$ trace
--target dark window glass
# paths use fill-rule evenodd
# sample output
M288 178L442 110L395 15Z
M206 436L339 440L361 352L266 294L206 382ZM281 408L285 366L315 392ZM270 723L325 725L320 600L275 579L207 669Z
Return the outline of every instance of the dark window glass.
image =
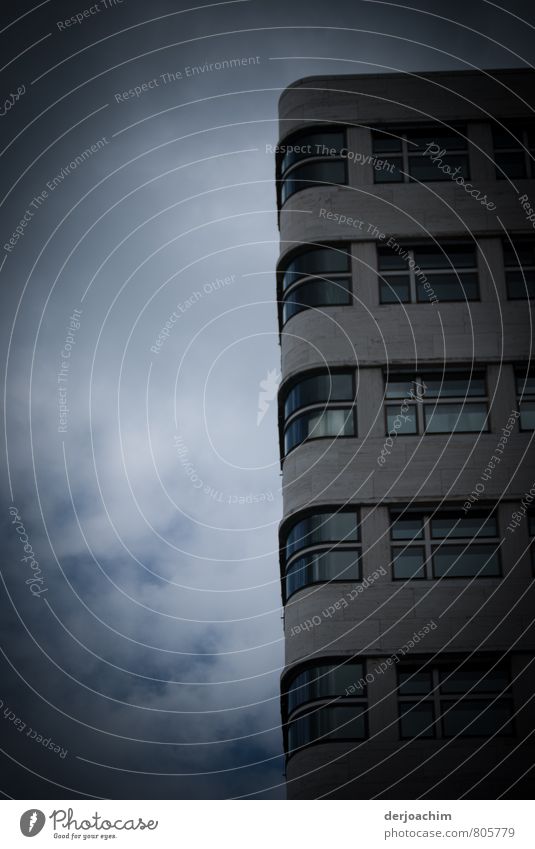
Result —
M288 728L288 748L290 753L302 746L315 742L329 742L333 740L360 740L366 737L365 714L365 707L356 704L351 706L338 707L323 707L311 713L291 721Z
M338 160L324 160L310 161L298 166L290 172L288 176L283 182L282 187L281 200L283 204L291 196L299 191L319 184L342 185L346 184L346 166L344 161Z
M446 244L440 246L434 245L417 245L413 248L415 263L425 270L457 268L457 269L477 267L476 247L471 244Z
M523 151L517 152L495 152L496 175L498 179L503 179L507 177L512 178L524 178L527 176L525 155Z
M386 409L387 423L387 432L389 433L393 430L401 435L413 434L417 434L416 408L412 405L407 405L408 409L402 411L400 406L387 405Z
M304 283L294 289L285 296L283 306L283 323L293 316L302 311L309 308L326 307L338 305L346 305L351 303L350 284L349 279L340 278L336 280L311 280Z
M293 593L306 586L320 582L343 581L353 582L361 579L360 560L359 552L352 549L343 548L327 551L317 551L311 552L293 561L286 571L286 598L290 597Z
M457 545L444 545L440 548L433 546L433 565L434 577L499 577L500 573L500 564L496 544L478 544L469 546Z
M286 557L288 558L303 548L324 543L335 542L355 542L359 540L359 530L356 512L350 511L340 511L336 513L329 511L322 511L308 516L298 521L288 532L286 543Z
M431 537L440 539L445 538L452 538L493 537L498 537L497 519L493 516L488 516L488 513L471 513L467 516L461 513L445 513L440 513L431 518Z
M431 287L435 295L439 300L444 302L453 301L477 300L479 296L478 276L477 273L463 274L454 274L428 275L428 283ZM429 301L430 295L429 289L425 289L425 281L416 280L417 294L417 301L420 303Z
M322 130L309 132L293 136L281 143L285 152L281 161L281 171L282 175L290 167L299 161L318 156L337 156L345 144L345 135L343 131L330 131Z
M467 148L467 140L461 135L461 131L466 135L466 127L459 128L459 132L445 128L439 125L431 125L433 126L408 128L407 132L408 152L424 151L430 144L437 144L440 149L444 149L448 151L463 150Z
M513 300L530 299L535 298L535 271L532 270L520 271L506 271L506 277L508 298Z
M430 669L421 671L416 669L408 669L399 671L399 691L401 695L423 695L429 693L432 689L432 675Z
M378 247L378 266L380 271L392 271L401 270L405 271L408 267L408 263L406 258L385 246L385 247Z
M425 579L425 548L418 546L409 546L403 549L393 549L393 575L395 579Z
M406 510L402 515L398 516L394 511L391 515L392 526L391 524L391 538L397 540L406 540L419 539L423 538L423 515L413 514Z
M421 395L423 390L422 384L415 379L414 375L399 373L393 373L388 376L386 391L386 399L403 399L411 397L411 395Z
M374 169L374 183L399 183L404 181L403 161L402 157L389 156L387 157L380 157L385 164L380 168Z
M535 371L525 366L517 366L515 369L517 400L517 404L520 414L520 429L524 431L535 430L535 389Z
M526 299L535 297L535 244L534 240L516 239L511 241L506 238L502 241L508 299Z
M353 373L338 373L332 372L325 374L316 374L299 381L289 392L284 405L284 414L286 419L299 408L314 404L354 400Z
M443 733L445 737L463 736L476 737L489 737L496 734L500 736L510 736L513 732L511 717L511 705L510 700L497 700L492 704L488 704L481 700L467 700L463 700L451 706L444 712L442 719Z
M486 392L485 385L485 376L484 372L459 372L429 373L422 375L426 385L425 394L428 397L438 397L442 398L449 397L464 397L485 396Z
M350 268L350 260L346 248L322 247L308 249L295 256L287 265L283 277L283 291L302 277L317 275L322 277L326 275L338 273L347 273Z
M434 162L427 156L409 156L409 171L411 178L422 182L441 181L451 180L457 177L461 176L465 178L469 178L469 161L467 155L444 155L441 159ZM444 170L447 165L450 171Z
M409 702L401 702L400 707L401 715L400 722L402 738L422 737L427 738L434 737L434 711L432 702L424 702L420 704Z
M382 275L380 283L380 301L382 304L397 303L410 303L410 277L407 275L400 275L394 276Z
M388 134L387 131L383 132L379 131L372 131L372 141L374 154L388 154L402 151L402 139L395 135Z
M286 454L307 439L347 437L356 436L354 410L345 409L328 409L308 411L295 417L285 430L284 441Z
M480 693L498 693L509 688L510 681L507 669L497 666L492 669L488 669L480 665L468 662L463 664L458 668L446 666L440 669L440 688L442 693L447 694Z
M487 404L471 404L440 404L433 407L425 405L424 409L426 433L480 432L487 430Z
M351 687L351 694L355 697L363 697L366 692L360 683L364 678L364 667L362 663L345 663L341 664L320 664L310 667L296 675L289 684L287 692L288 700L288 712L290 713L301 705L307 702L325 698L344 697Z

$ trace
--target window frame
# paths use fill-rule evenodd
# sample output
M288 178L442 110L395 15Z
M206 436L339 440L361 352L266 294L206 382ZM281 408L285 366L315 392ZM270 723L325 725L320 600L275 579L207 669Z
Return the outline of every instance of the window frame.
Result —
M446 150L446 156L458 155L466 157L466 173L461 175L466 180L470 180L471 167L470 146L468 137L468 122L445 125L427 122L415 124L401 124L377 125L371 130L372 154L378 158L401 161L401 168L397 166L402 179L398 180L381 179L380 173L374 169L374 185L396 184L401 185L413 184L418 185L430 182L446 182L452 180L451 175L443 173L437 168L437 177L421 180L411 175L411 159L426 156L424 151L410 151L409 146L410 140L409 136L412 130L437 130L437 136L445 132L452 132L465 142L465 146L461 148L452 150ZM401 142L401 150L390 153L375 150L375 133L391 136Z
M384 389L383 399L385 432L385 436L389 435L391 430L388 423L389 408L396 409L398 415L405 398L387 398L389 381L397 375L411 377L409 385L414 384L425 385L425 377L431 375L441 375L443 384L449 376L464 373L469 376L469 380L477 379L477 375L482 374L485 388L485 395L471 396L470 395L445 397L441 399L440 395L426 399L425 394L409 400L409 409L415 409L416 432L412 433L399 431L397 438L411 436L433 436L490 433L489 392L487 367L483 365L476 368L465 368L455 366L444 369L439 366L435 369L431 368L422 369L412 377L409 369L398 368L387 370L383 369ZM430 408L434 411L438 407L449 405L460 405L464 406L481 404L486 406L485 427L479 430L464 430L460 429L439 431L427 429L425 414L425 408Z
M353 261L350 242L344 240L337 242L315 243L306 243L285 257L279 264L277 270L279 328L281 329L293 318L300 313L309 309L322 309L332 307L352 306L354 302L353 277ZM327 282L338 281L342 284L345 283L348 299L347 304L335 304L323 303L312 306L302 306L299 311L284 319L284 310L289 295L293 293L302 286L312 281ZM312 272L300 274L284 289L284 277L290 264L299 256L303 256L317 249L326 249L345 256L347 261L347 269L343 271L324 272L321 274Z
M494 658L462 662L458 658L451 660L445 658L441 661L404 660L397 667L397 704L399 739L404 740L426 740L430 739L443 740L484 739L489 737L485 734L465 733L449 735L445 733L445 722L451 705L477 701L487 703L489 707L507 700L511 709L510 732L496 732L493 737L512 738L515 734L515 704L510 663L502 658L493 664ZM467 690L447 693L441 692L441 671L454 665L460 670L478 665L483 671L487 665L489 671L497 670L506 672L508 683L506 691L477 692L473 686ZM403 733L403 722L402 704L431 705L433 717L430 734L418 734L408 735ZM430 690L424 694L401 694L401 674L411 669L428 671L431 677Z
M535 233L533 237L525 236L513 236L501 239L502 251L502 265L504 272L505 282L508 301L531 301L535 299L535 282L533 285L534 291L532 295L529 294L529 288L526 273L532 273L535 277ZM518 263L506 265L506 248L512 249L514 253L519 254L519 250L526 244L532 248L533 254L533 264L522 265L519 257ZM507 278L509 272L521 273L526 293L519 296L512 295L511 290L514 283Z
M347 157L336 155L331 156L314 154L306 155L287 166L283 170L282 165L286 152L283 150L277 153L276 162L278 206L279 212L291 197L308 188L312 188L316 186L334 186L338 185L347 186L349 173ZM285 182L298 170L304 165L333 162L341 163L343 167L343 182L321 181L310 180L306 186L297 189L284 197ZM348 139L348 124L338 125L327 124L325 125L310 125L289 134L278 143L281 148L306 144L305 140L308 136L316 134L335 135L339 134L343 137L340 149L347 149Z
M295 514L287 518L281 527L280 533L281 589L284 605L296 593L311 586L331 584L353 583L360 584L363 580L363 553L360 509L353 505L318 505ZM305 555L316 553L331 553L338 551L349 551L358 553L357 578L330 579L329 581L313 581L305 583L290 593L287 593L287 573L289 568ZM288 554L288 537L296 526L307 519L316 516L337 516L341 514L353 515L356 538L352 539L326 539L310 543L305 542ZM301 539L306 541L306 533Z
M503 579L503 565L500 548L498 544L501 540L499 513L496 505L482 506L465 516L461 515L461 506L457 507L412 507L408 509L402 506L391 506L389 512L391 571L392 581L399 582L417 581L486 580L497 581ZM477 546L496 545L494 555L497 559L498 573L493 575L479 573L474 575L437 574L434 558L436 552L453 547L464 546L465 551L472 548L477 551ZM464 519L479 513L484 513L496 521L496 534L492 536L472 536L460 537L449 534L445 537L432 536L432 520L454 514ZM396 552L406 552L412 549L423 549L423 575L408 577L396 576L395 571ZM421 517L421 538L395 539L393 533L396 512L408 519L411 515Z
M491 126L492 134L493 161L495 168L495 180L508 180L531 179L535 178L535 124L528 122L514 122L509 126L501 126L495 124ZM523 154L524 175L511 177L503 167L498 165L497 154ZM504 147L496 146L494 131L508 134L510 144ZM533 147L530 146L530 131L533 135Z
M522 417L522 405L525 403L535 403L535 390L533 393L528 391L526 386L528 378L535 379L535 365L529 365L526 363L521 364L517 363L514 367L516 406L519 413L518 422L518 428L520 433L531 433L535 431L535 427L531 428L523 426ZM524 382L524 387L519 391L519 383Z
M415 253L418 249L433 246L447 256L447 248L464 245L474 245L475 265L460 269L451 264L446 268L430 268L422 269L431 286L434 279L439 276L455 274L458 278L458 283L461 284L460 274L476 274L475 282L477 293L476 297L470 298L466 296L444 300L439 299L443 303L481 302L479 259L478 245L465 240L437 243L433 242L420 242L400 243L402 247L409 253L406 269L397 269L389 270L380 268L381 252L387 250L387 245L377 242L376 247L377 274L379 282L379 305L384 306L395 306L401 304L418 304L431 303L430 297L418 298L418 286L414 266L418 264L415 258ZM409 277L409 300L400 299L389 301L383 300L383 285L388 285L387 277Z
M279 420L280 430L281 455L284 459L303 444L323 439L330 440L358 438L357 405L357 390L355 369L340 367L334 367L327 369L314 369L300 372L289 381L280 394ZM290 415L285 416L284 409L287 399L292 390L301 382L310 378L327 376L342 374L351 376L352 394L352 401L332 401L328 400L304 405L294 409ZM321 415L336 410L345 410L348 414L346 421L352 421L352 434L306 436L286 451L286 434L291 425L300 418L306 415L316 413Z

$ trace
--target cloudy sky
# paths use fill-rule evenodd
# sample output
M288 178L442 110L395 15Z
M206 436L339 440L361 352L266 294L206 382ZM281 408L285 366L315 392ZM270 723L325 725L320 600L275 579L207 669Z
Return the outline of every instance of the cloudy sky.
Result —
M285 798L278 680L284 660L276 530L282 511L275 402L259 409L260 393L271 397L279 372L274 269L278 252L273 156L265 149L277 141L277 98L290 81L311 74L519 67L533 63L533 11L529 2L494 3L435 0L403 4L365 0L241 0L192 6L169 1L101 0L94 2L3 3L2 93L0 98L2 235L0 257L2 356L6 397L2 520L4 549L0 586L0 729L5 798ZM240 57L248 63L220 70L209 65Z

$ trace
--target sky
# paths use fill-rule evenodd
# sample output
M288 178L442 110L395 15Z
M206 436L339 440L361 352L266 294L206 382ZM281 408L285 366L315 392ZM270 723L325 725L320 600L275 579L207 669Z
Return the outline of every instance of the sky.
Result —
M278 138L277 101L286 86L304 75L532 66L535 17L530 2L423 2L234 0L200 5L134 0L22 3L2 5L1 183L0 318L5 401L1 519L3 551L0 580L0 751L4 798L262 799L286 797L278 689L284 658L277 529L282 513L275 392L280 368L274 269L279 251L272 147ZM233 67L209 67L234 59L247 60Z

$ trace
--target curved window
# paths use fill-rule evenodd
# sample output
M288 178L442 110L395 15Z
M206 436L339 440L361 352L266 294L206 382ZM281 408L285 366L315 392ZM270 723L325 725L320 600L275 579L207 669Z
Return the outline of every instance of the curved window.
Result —
M359 532L358 519L356 511L344 511L332 512L330 509L314 513L295 523L287 533L286 542L286 557L289 558L304 548L328 543L341 542L355 542L359 540Z
M313 438L347 436L356 436L354 373L350 372L328 372L316 374L303 378L293 385L286 397L284 405L284 449L286 454L305 440Z
M347 183L346 160L340 156L345 146L345 131L324 129L316 131L310 130L292 135L279 146L282 157L279 163L281 186L281 204L298 191L319 184L330 184L343 185Z
M304 704L321 699L327 699L332 700L339 697L348 697L363 698L365 694L365 675L364 664L360 662L342 663L323 663L309 667L301 672L299 672L291 679L287 689L288 709L289 714Z
M356 661L341 664L324 662L307 668L291 677L286 692L286 709L291 718L288 724L288 735L287 748L289 755L298 748L311 743L333 740L364 739L366 735L366 720L367 700L364 663ZM303 707L318 700L320 704L302 711ZM295 711L300 711L296 716L291 716Z
M292 524L286 533L283 560L283 570L285 577L283 584L285 601L295 592L310 584L335 581L357 582L362 579L359 524L357 512L353 509L336 512L324 510L311 514Z
M335 581L345 581L353 582L361 579L360 554L358 550L344 548L339 550L312 552L296 559L286 570L285 589L285 596L287 600L293 593L310 584Z
M325 306L346 305L351 304L350 256L344 244L342 247L316 247L302 251L280 270L279 275L282 285L283 298L282 315L283 324L294 315L306 309Z

